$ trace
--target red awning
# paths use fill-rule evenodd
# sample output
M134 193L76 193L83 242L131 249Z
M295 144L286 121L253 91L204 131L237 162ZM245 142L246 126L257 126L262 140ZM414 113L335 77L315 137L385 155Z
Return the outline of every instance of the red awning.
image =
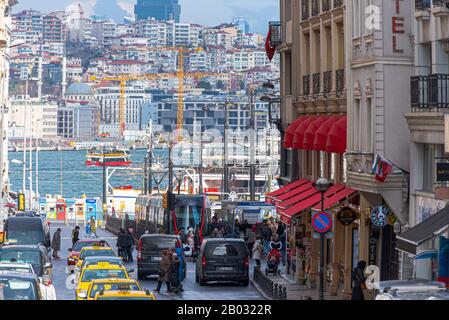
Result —
M342 153L346 152L347 142L347 117L345 116L340 119L334 124L329 132L326 147L326 151L330 153Z
M341 118L341 116L335 115L334 116L330 116L326 121L321 124L320 128L316 131L314 143L314 150L321 151L326 151L327 141L329 132L334 124Z
M310 181L306 179L302 179L297 181L296 181L285 186L277 190L266 195L266 202L271 204L274 199L278 196L288 192L309 182Z
M289 225L291 224L291 219L289 217L282 215L280 215L280 219L284 224Z
M309 208L311 208L317 204L321 201L321 193L317 193L312 196L307 198L306 198L302 201L292 206L286 210L281 212L281 214L285 215L290 218L297 214L298 214L305 210ZM336 193L345 188L345 186L339 184L332 186L324 195L325 199L330 197L334 195Z
M306 189L300 193L299 193L295 196L291 198L276 204L276 207L280 209L282 211L299 202L306 198L307 198L317 193L319 193L318 192L315 187L312 186L311 182L307 189Z
M303 147L304 138L304 134L308 127L317 117L315 116L310 116L308 117L304 117L305 119L298 126L295 131L294 136L292 147L295 149L302 149Z
M325 123L329 118L329 116L319 116L312 122L311 122L307 129L304 133L303 148L305 150L314 150L315 142L315 137L317 132L323 123Z
M289 126L286 130L285 133L283 145L284 148L291 148L293 143L294 135L295 131L300 123L302 122L304 117L299 117L291 124Z
M337 193L325 200L324 205L325 210L329 210L328 209L333 207L339 203L343 200L357 193L357 191L353 189L349 188L344 188ZM321 206L318 206L313 208L313 209L317 210L321 210Z

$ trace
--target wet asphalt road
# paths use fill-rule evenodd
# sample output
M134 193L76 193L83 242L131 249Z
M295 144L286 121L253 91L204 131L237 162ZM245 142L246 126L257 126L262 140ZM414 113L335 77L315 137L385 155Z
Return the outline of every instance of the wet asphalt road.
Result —
M189 261L187 269L187 278L183 281L184 292L179 295L167 295L163 293L166 288L164 283L161 293L156 295L158 300L264 300L263 296L251 285L247 287L243 287L233 283L227 284L216 284L212 283L205 286L201 287L195 282L195 264ZM71 240L71 232L75 225L67 226L56 222L51 224L51 234L58 228L62 228L61 253L60 251L61 260L53 259L53 284L55 287L58 300L75 300L75 291L72 279L67 272L67 260L68 249L72 247ZM116 237L108 232L98 228L97 233L99 237L107 241L116 251ZM143 287L153 291L156 287L157 283L156 278L150 278L140 282ZM132 269L136 270L130 276L137 279L137 266L135 262L126 265L128 270ZM85 238L84 228L81 225L80 239ZM134 256L136 255L136 251L134 251Z

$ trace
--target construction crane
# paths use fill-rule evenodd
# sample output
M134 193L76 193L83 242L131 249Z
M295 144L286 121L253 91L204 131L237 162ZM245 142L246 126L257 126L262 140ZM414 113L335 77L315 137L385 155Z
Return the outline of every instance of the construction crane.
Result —
M80 19L84 19L84 11L81 4L82 3L78 3L79 12L80 16Z
M119 94L119 114L120 136L122 139L124 136L124 132L126 128L126 84L128 81L151 80L155 80L163 78L176 78L181 79L179 73L164 73L154 74L132 75L105 76L103 77L91 76L89 81L110 81L119 82L120 91ZM182 72L182 81L180 86L178 86L178 91L181 87L181 98L178 97L177 129L179 130L178 139L181 135L180 131L183 125L183 105L184 77L190 77L200 79L206 77L216 75L212 73L194 72L186 73ZM179 105L180 101L182 103L181 108Z

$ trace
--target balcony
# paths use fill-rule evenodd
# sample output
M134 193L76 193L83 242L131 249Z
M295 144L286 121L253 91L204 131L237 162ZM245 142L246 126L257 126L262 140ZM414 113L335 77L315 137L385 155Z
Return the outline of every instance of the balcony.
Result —
M449 74L433 74L426 76L415 76L411 77L411 107L417 111L420 109L442 109L449 108L449 98L448 100L449 92Z
M323 73L323 91L326 98L331 92L332 88L332 71L328 71Z
M313 89L313 96L316 100L317 99L320 93L321 87L321 73L316 73L312 75Z
M331 0L322 0L322 12L326 12L330 10L331 8Z
M302 21L305 21L309 19L309 0L303 0L301 1Z
M438 17L441 16L445 16L449 15L449 0L433 0L432 13L433 14Z
M319 15L319 0L312 0L312 17L315 17Z
M339 97L343 95L345 90L345 70L343 69L338 69L340 70L336 70L336 96Z
M310 75L306 75L304 76L303 77L303 94L304 96L308 96L310 93Z
M426 20L430 18L430 12L431 4L431 0L415 0L415 18L418 20Z

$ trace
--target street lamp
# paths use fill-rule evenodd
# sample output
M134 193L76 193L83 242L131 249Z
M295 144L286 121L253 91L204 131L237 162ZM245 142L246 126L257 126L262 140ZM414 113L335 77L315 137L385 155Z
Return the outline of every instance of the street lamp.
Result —
M320 237L320 255L319 286L319 300L324 300L324 254L325 234L321 232ZM321 211L324 211L324 194L328 191L332 184L328 179L321 177L313 184L317 191L321 192Z

